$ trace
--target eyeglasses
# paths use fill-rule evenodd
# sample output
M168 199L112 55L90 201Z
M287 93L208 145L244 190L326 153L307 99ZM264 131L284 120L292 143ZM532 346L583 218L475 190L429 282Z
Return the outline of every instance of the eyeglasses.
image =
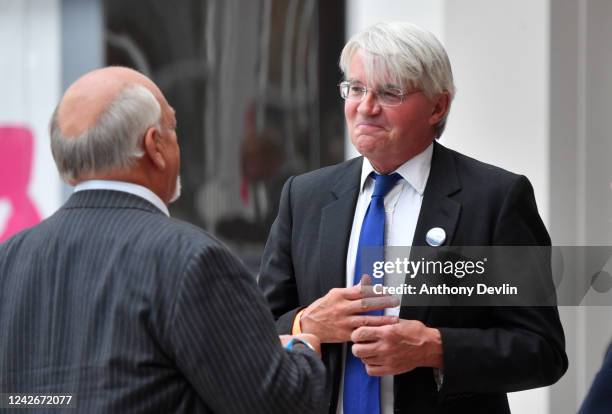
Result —
M409 93L404 92L402 89L391 87L380 88L375 90L371 89L359 82L344 81L339 84L340 95L344 100L358 101L362 101L368 93L368 90L375 94L379 104L383 106L395 106L400 105L403 101L405 96L418 92L416 91Z

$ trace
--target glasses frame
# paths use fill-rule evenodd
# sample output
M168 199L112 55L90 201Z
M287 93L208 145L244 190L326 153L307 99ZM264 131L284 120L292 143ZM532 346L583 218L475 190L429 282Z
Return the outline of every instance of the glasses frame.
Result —
M375 96L376 101L382 106L389 107L393 107L401 105L404 101L404 98L412 94L420 92L420 90L410 92L406 92L399 88L388 88L386 90L393 89L398 91L397 96L399 96L400 100L398 103L387 103L383 102L380 98L381 89L373 89L366 87L368 86L363 85L363 93L359 99L352 97L347 93L346 98L343 94L342 88L346 87L350 87L352 81L343 81L338 84L338 86L341 98L345 100L360 102L364 100L368 93L368 92L372 92Z

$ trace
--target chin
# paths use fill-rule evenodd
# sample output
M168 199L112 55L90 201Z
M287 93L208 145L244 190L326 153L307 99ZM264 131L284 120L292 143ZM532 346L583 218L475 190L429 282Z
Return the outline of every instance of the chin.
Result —
M357 151L363 156L368 157L375 154L379 152L381 146L381 142L376 142L376 140L369 140L367 141L361 140L353 143L353 144Z

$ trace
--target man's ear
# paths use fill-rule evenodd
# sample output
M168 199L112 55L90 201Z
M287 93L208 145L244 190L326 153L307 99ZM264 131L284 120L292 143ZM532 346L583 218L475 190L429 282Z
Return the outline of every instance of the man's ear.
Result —
M150 127L145 133L143 140L144 148L146 155L157 168L161 170L165 170L166 164L165 159L162 152L163 146L162 138L160 135L158 130L154 127Z
M447 113L449 109L450 103L450 97L449 92L445 91L433 97L434 104L431 115L429 119L429 124L434 125L438 124L444 117Z

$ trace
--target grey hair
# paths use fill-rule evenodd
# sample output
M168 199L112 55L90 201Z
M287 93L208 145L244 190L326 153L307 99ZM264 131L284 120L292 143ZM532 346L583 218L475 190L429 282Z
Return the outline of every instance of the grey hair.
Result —
M102 113L96 122L78 137L66 137L62 135L58 122L58 114L59 104L55 110L50 123L51 151L62 179L68 182L79 179L83 175L87 174L126 169L132 167L135 161L144 155L143 146L143 136L150 127L160 128L161 114L161 107L158 101L146 87L137 84L128 87L120 92Z
M433 34L412 23L394 22L381 22L369 27L352 37L343 48L340 59L339 66L345 76L350 78L349 68L351 61L355 54L359 53L363 62L368 84L375 85L394 84L403 89L411 88L420 89L430 99L441 92L448 92L451 102L455 94L455 89L451 67L446 51L442 45ZM448 111L444 118L436 126L436 138L440 137L445 127Z

